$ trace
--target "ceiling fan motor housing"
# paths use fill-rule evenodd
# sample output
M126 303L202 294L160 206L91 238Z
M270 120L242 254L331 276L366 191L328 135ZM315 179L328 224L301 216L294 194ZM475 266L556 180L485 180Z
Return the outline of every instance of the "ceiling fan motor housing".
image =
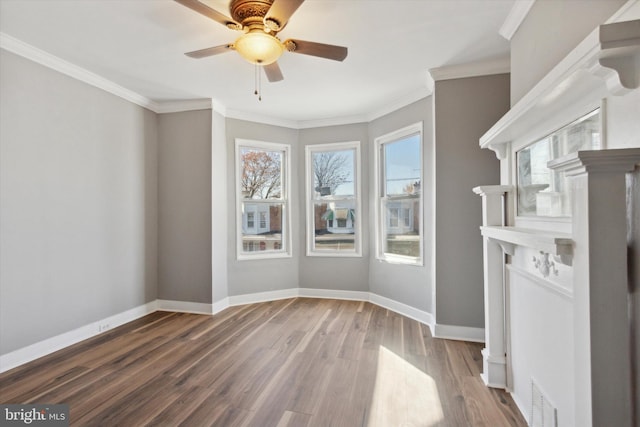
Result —
M274 0L232 0L229 7L230 13L233 19L237 22L250 29L257 26L264 27L264 19L272 5Z

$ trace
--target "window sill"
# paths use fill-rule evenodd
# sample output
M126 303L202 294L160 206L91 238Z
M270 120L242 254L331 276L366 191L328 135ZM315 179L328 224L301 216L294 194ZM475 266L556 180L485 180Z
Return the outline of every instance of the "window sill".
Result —
M332 252L308 251L306 254L307 257L333 258L362 258L362 254L358 252Z
M292 255L289 253L266 253L262 254L251 255L247 254L237 254L237 261L243 261L262 260L277 259L281 259L292 258Z
M402 265L422 267L424 265L422 259L417 259L413 257L408 257L386 254L382 256L377 256L377 261L384 262L390 264Z

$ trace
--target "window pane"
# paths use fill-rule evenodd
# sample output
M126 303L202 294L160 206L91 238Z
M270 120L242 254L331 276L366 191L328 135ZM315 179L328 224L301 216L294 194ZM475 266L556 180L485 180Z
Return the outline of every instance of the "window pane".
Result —
M412 135L394 142L383 144L384 172L384 187L385 195L390 196L406 194L413 194L419 192L420 186L421 167L420 152L420 135Z
M355 251L355 236L356 216L355 201L345 201L325 203L314 203L314 249L321 251Z
M547 163L552 160L580 150L595 149L601 149L600 126L600 111L596 110L544 138L516 152L517 174L517 199L518 215L525 216L570 216L571 212L569 188L566 177L563 173L552 171L547 168Z
M383 244L385 253L390 254L412 257L420 257L420 223L419 219L420 209L419 198L415 197L411 198L395 199L391 201L387 200L383 203L383 207L384 223L386 224Z
M352 197L355 195L354 186L354 154L355 150L328 151L316 152L312 154L312 162L315 198L331 198L331 196Z
M287 169L290 165L289 145L267 142L236 139L236 206L237 218L236 251L239 260L287 257L291 256L291 228L289 213L290 191L287 187L289 178Z
M241 173L242 198L247 199L278 199L282 198L282 162L283 156L282 152L262 150L250 148L241 148L240 152L241 160Z
M259 203L243 202L242 205L243 218L242 237L243 252L271 251L282 250L283 203ZM257 216L260 221L255 221Z
M359 154L359 142L346 142L306 146L307 180L307 195L309 201L307 205L307 253L311 256L361 256L360 227L357 216L360 210L358 158Z
M376 256L380 259L391 262L418 265L423 264L422 211L422 123L420 122L383 136L376 138L376 192L377 196L376 211Z

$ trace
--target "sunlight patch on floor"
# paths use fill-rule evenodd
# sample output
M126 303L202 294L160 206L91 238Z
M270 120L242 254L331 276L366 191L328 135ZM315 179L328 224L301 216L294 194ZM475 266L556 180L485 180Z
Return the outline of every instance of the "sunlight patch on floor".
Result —
M385 347L379 346L378 363L370 416L368 426L373 427L391 426L414 427L428 427L438 424L443 418L443 411L435 381L428 375L415 367Z

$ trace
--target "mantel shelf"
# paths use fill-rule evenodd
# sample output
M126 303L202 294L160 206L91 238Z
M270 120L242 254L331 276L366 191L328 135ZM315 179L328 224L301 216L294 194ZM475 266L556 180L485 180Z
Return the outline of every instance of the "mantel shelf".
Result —
M638 88L640 83L640 19L606 24L597 28L590 34L480 138L480 146L495 151L498 159L506 159L509 143L531 131L538 124L556 116L578 100L583 106L587 102L595 102L609 95L623 95ZM631 16L635 16L639 7L637 3Z
M543 231L535 229L524 228L509 226L481 226L481 232L483 236L514 246L522 246L539 250L545 253L562 257L571 257L573 254L573 240L571 235L566 233ZM509 253L514 251L505 251Z

